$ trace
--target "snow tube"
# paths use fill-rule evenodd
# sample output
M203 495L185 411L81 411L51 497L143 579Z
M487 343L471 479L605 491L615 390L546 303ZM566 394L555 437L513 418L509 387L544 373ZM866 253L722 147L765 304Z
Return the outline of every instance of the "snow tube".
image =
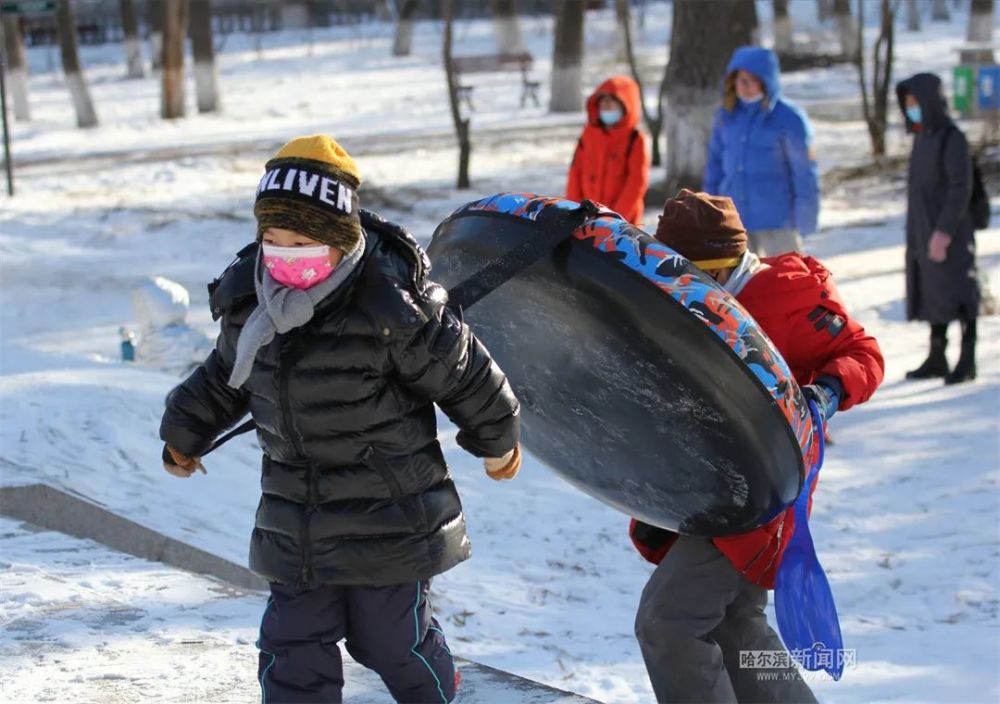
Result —
M724 289L681 256L608 210L573 219L565 214L582 210L578 202L507 192L464 205L438 226L427 251L434 265L433 279L453 291L533 239L554 238L560 243L463 311L463 315L507 375L522 407L522 444L538 458L584 492L644 522L681 533L713 537L743 532L767 522L792 502L800 492L812 443L812 423L807 406L785 362L746 311Z

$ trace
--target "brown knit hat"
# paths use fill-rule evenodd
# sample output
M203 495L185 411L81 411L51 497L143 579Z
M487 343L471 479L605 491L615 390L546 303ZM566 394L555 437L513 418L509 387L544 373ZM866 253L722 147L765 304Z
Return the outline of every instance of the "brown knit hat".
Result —
M665 244L700 267L708 269L736 266L735 261L747 251L747 233L732 200L727 197L710 195L702 192L696 193L684 188L673 198L666 201L655 235L656 239Z
M315 240L352 254L362 239L357 191L361 180L356 164L347 152L333 139L325 135L296 138L286 144L265 166L265 173L258 186L254 212L258 222L257 239L261 239L264 231L270 227L294 230Z

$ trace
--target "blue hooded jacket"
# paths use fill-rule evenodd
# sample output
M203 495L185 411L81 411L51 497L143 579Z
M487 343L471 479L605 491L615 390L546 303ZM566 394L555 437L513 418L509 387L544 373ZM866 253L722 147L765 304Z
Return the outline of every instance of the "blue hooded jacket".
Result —
M766 95L763 101L752 105L736 100L734 105L720 107L715 114L702 188L707 192L732 198L748 231L794 228L804 235L816 232L819 208L819 187L816 163L811 151L812 130L806 115L793 104L781 97L778 59L772 51L757 47L741 47L735 51L727 68L727 87L735 71L746 70L764 83Z

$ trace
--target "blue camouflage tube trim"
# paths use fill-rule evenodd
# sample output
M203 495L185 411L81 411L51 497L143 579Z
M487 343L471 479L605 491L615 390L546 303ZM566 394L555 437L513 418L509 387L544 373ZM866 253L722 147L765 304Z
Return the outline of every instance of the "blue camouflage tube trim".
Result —
M799 445L806 469L811 466L814 452L813 424L807 404L787 364L769 339L742 305L714 280L676 252L607 209L572 232L574 238L609 256L643 277L684 307L714 333L745 365L771 396L789 424ZM465 212L496 212L535 221L546 208L573 210L581 205L575 201L526 193L499 193L462 206L453 215Z

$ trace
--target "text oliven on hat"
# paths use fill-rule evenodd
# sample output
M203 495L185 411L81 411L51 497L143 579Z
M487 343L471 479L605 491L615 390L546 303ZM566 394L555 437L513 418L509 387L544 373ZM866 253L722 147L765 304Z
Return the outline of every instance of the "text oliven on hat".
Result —
M656 239L665 244L701 268L718 268L737 265L728 262L739 259L747 250L747 233L731 198L682 189L675 197L667 200L655 234Z
M254 213L258 223L257 236L259 241L265 230L271 227L293 230L322 243L335 247L350 255L362 240L357 190L362 179L354 160L336 141L324 134L296 138L285 144L267 164L257 190Z

